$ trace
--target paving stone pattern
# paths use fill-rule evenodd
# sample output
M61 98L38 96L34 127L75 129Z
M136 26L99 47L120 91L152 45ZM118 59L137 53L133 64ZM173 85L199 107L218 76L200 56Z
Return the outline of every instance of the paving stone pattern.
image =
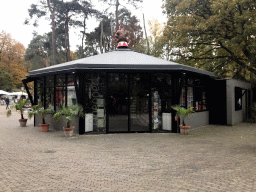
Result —
M15 112L9 119L5 115L5 107L0 105L0 191L73 191L77 192L84 191L104 191L108 192L113 191L183 191L221 191L229 192L256 191L256 169L255 165L256 157L256 124L243 123L232 127L211 125L194 129L187 135L174 134L170 133L150 134L119 134L97 135L78 135L67 139L62 131L41 132L39 127L33 127L33 121L29 119L27 127L19 127L18 119L19 115Z

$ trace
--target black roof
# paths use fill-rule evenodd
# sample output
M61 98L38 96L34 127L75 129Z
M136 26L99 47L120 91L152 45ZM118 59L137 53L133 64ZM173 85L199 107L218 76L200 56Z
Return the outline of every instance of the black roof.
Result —
M139 70L164 71L177 70L197 73L205 75L214 77L214 73L210 72L196 68L161 59L151 56L134 51L127 48L119 48L119 49L105 53L76 60L52 66L30 71L28 77L32 77L44 75L52 73L62 72L71 72L77 70L135 70L133 71Z

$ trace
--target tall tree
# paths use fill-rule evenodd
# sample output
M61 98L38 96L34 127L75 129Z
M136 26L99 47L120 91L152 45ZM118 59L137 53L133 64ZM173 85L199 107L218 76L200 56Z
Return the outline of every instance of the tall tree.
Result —
M53 59L53 63L54 65L57 64L56 53L57 55L56 46L56 35L55 14L56 5L56 1L52 1L52 5L51 6L50 0L47 0L47 4L50 12L51 14L52 24L51 22L52 26L52 45Z
M52 47L51 45L52 33L50 32L43 35L39 35L36 33L33 34L33 38L30 42L27 49L26 50L25 59L27 67L31 70L35 70L41 68L46 67L51 65L52 57ZM58 62L62 63L66 61L65 56L65 33L63 29L61 28L56 28L56 32L59 34L56 39L57 58ZM76 55L71 51L71 60L72 60L76 59Z
M45 67L50 66L50 56L51 50L49 46L50 42L50 39L48 35L38 35L37 33L33 33L33 38L28 46L27 50L26 48L25 61L27 62L27 66L28 66L30 70L34 70Z
M64 27L65 31L65 43L66 57L66 61L70 61L70 53L69 30L70 25L74 27L79 27L83 26L83 22L85 22L84 18L87 18L88 15L92 15L96 16L100 13L97 10L93 9L91 3L85 0L74 0L66 2L63 0L41 0L39 4L32 4L29 10L29 16L31 21L35 16L36 18L33 25L36 26L38 25L38 19L47 15L50 10L50 15L52 22L52 47L54 61L58 62L55 55L57 51L56 38L56 34L59 30L56 28ZM30 23L28 19L24 22L27 24Z
M79 0L74 0L70 2L63 2L63 1L59 3L59 8L58 12L59 22L64 22L65 34L65 39L66 57L66 61L70 61L70 53L69 34L69 25L73 26L77 26L82 27L85 20L81 21L81 16L84 20L84 17L86 17L89 15L93 16L98 16L99 14L99 12L95 9L93 9L91 3L87 2L89 1Z
M3 90L8 91L12 91L14 87L12 83L13 76L10 74L12 73L10 73L5 70L0 66L0 89Z
M165 51L164 47L164 43L162 33L163 33L162 26L158 21L159 20L150 20L152 21L148 21L149 27L150 36L148 37L150 45L150 47L149 54L155 57L165 58L168 59L168 57L166 57L166 53L164 56Z
M171 53L188 64L209 69L213 71L219 68L222 69L224 68L228 71L233 68L235 73L242 68L243 69L248 70L256 74L256 60L255 56L256 50L256 40L255 36L256 32L256 15L256 2L249 0L166 0L164 5L165 11L168 17L168 21L164 33L165 39L173 49Z
M49 11L50 11L50 15L52 28L52 39L51 43L52 47L53 62L52 63L53 65L57 64L57 60L56 39L56 23L55 12L57 8L59 1L60 0L41 0L40 3L41 4L31 4L30 8L28 10L30 19L26 19L25 22L25 24L29 24L29 21L33 20L34 17L35 19L33 24L36 28L39 24L38 25L38 20L39 18L47 16L48 12Z
M0 64L1 70L6 72L8 73L1 73L4 74L8 74L8 76L13 78L12 79L11 81L14 87L20 88L21 84L22 84L21 80L24 78L26 74L28 74L26 67L24 65L24 61L25 47L20 43L13 39L10 34L7 33L3 31L0 34Z

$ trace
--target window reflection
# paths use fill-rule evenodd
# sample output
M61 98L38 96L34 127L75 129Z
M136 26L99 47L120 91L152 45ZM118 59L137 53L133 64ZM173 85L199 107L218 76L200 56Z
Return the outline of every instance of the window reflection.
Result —
M96 74L86 74L85 77L85 84L86 88L85 93L86 93L84 99L86 100L85 113L85 131L88 132L92 131L97 132L105 132L106 130L106 118L105 99L105 79L104 75Z
M131 131L149 131L149 90L147 85L148 83L148 79L146 75L141 74L131 75L131 83L130 103Z
M37 90L38 104L42 106L44 106L44 88L43 87L39 87Z
M60 74L62 75L57 75L56 78L56 86L66 86L66 83L65 74Z
M75 86L67 86L67 106L71 106L72 104L75 105L77 104L77 99L76 95Z
M152 127L153 131L167 130L171 130L171 103L172 99L171 88L172 83L170 74L154 74L151 79L152 105Z
M193 87L187 87L187 108L193 107Z
M46 108L50 108L54 109L54 88L46 88Z
M65 103L65 97L66 87L56 87L56 108L57 110L62 108L62 107Z

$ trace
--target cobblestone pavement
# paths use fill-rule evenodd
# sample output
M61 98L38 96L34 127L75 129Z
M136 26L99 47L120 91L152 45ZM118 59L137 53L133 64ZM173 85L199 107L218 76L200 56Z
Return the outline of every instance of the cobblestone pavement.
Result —
M19 115L15 112L10 118L6 118L4 105L0 107L0 191L90 191L192 191L240 191L256 191L256 168L255 164L256 156L256 124L243 123L234 127L210 125L192 130L189 135L171 134L119 134L97 135L77 135L71 138L65 138L63 132L59 131L41 132L39 127L33 127L33 121L29 119L27 127L19 127L18 121Z

